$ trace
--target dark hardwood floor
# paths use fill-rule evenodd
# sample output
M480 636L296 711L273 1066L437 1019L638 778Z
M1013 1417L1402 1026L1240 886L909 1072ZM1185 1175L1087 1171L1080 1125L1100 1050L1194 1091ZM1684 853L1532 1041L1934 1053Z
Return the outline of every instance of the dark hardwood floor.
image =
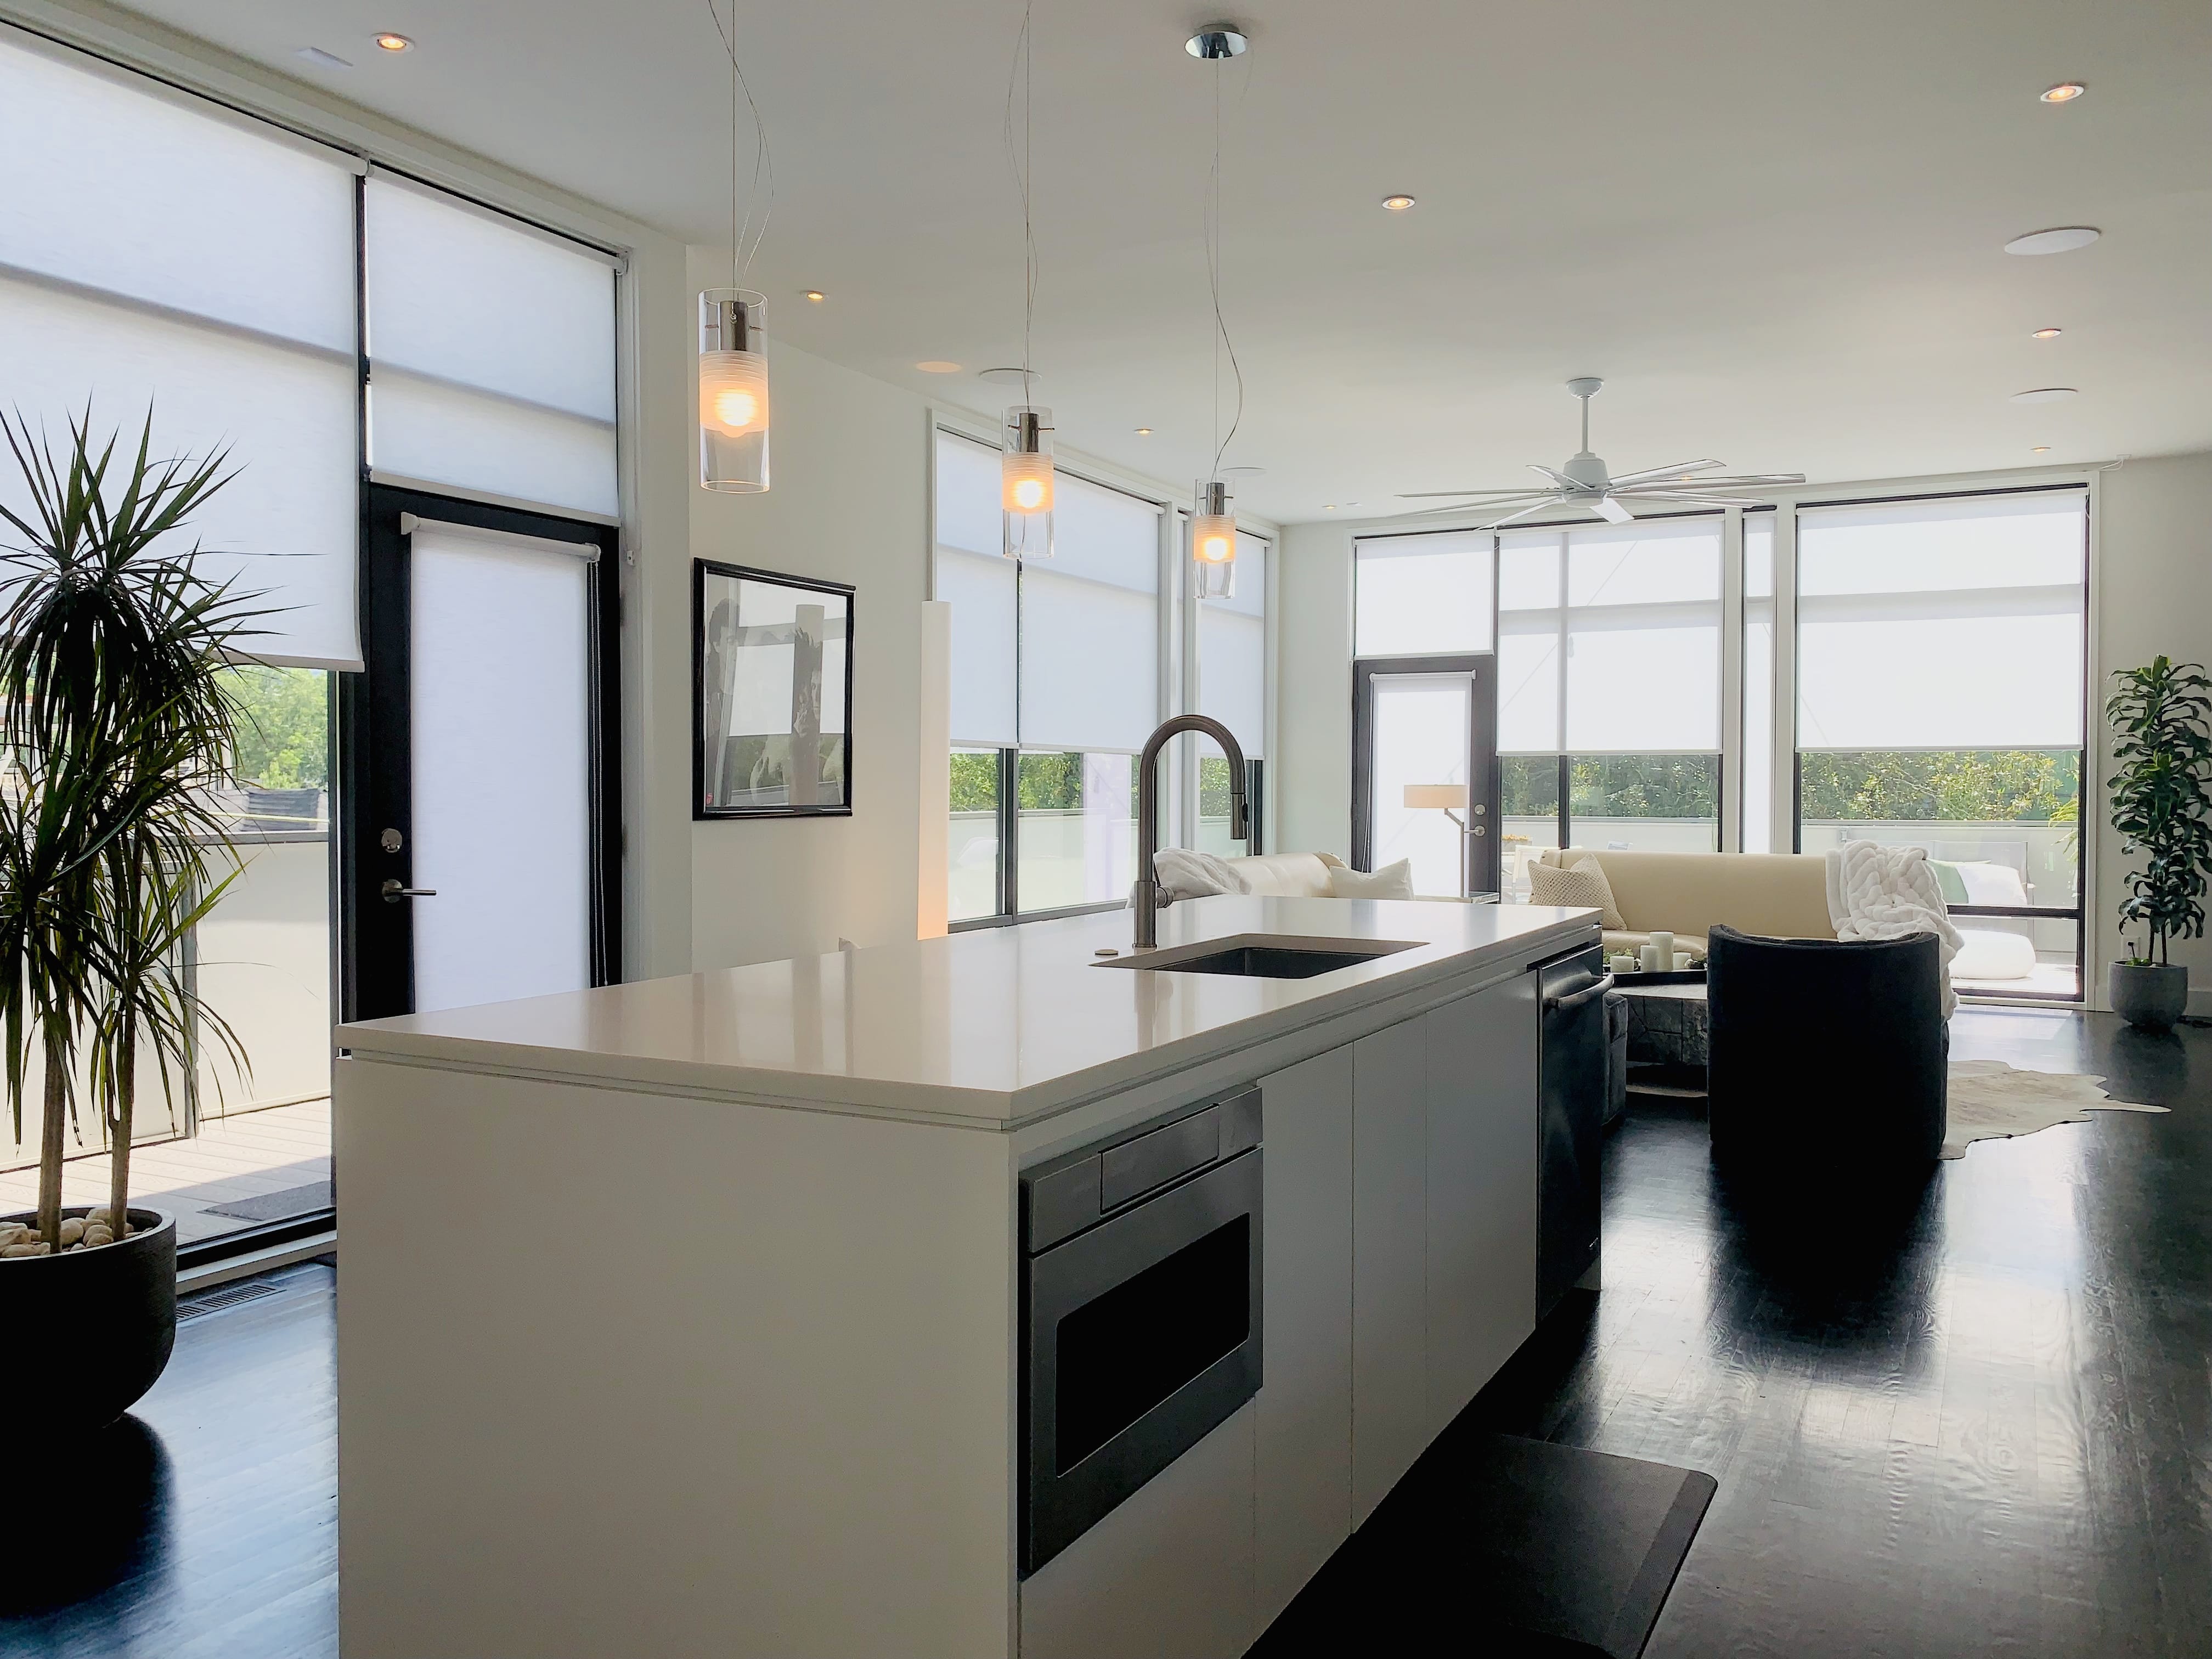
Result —
M2115 1093L2172 1107L2171 1115L2115 1114L2009 1142L1978 1143L1898 1214L1748 1204L1715 1182L1700 1117L1638 1110L1609 1145L1603 1295L1555 1320L1455 1426L1529 1435L1705 1470L1720 1487L1646 1651L1654 1659L1713 1656L2212 1656L2212 1030L2154 1039L2100 1016L1966 1012L1954 1026L1954 1054L2111 1076ZM60 1477L64 1514L81 1516L105 1495L124 1522L56 1558L9 1553L0 1654L176 1659L294 1659L335 1652L332 1274L313 1263L277 1275L279 1292L187 1322L168 1374L104 1450L72 1455ZM1416 1629L1467 1628L1471 1586L1440 1583L1435 1608L1379 1610L1364 1641L1327 1643L1330 1654L1432 1650ZM20 1430L10 1439L16 1539L38 1510ZM1279 1621L1269 1652L1296 1650Z
M10 1539L0 1550L0 1655L79 1659L305 1659L336 1654L336 1477L333 1270L311 1261L216 1293L231 1304L183 1320L170 1367L131 1415L88 1445L68 1447L58 1469L41 1470L28 1413L17 1413L4 1455ZM54 1492L59 1523L54 1542L39 1543L46 1491Z
M1783 1199L1771 1206L1725 1190L1711 1171L1702 1116L1633 1112L1608 1150L1603 1292L1594 1311L1546 1332L1469 1411L1480 1426L1688 1467L1716 1475L1720 1489L1645 1651L1650 1659L1714 1656L2212 1656L2212 1030L2154 1038L2106 1016L1966 1011L1954 1024L1954 1056L2106 1075L2113 1095L2172 1107L2170 1115L2115 1113L2013 1140L1978 1143L1889 1219Z

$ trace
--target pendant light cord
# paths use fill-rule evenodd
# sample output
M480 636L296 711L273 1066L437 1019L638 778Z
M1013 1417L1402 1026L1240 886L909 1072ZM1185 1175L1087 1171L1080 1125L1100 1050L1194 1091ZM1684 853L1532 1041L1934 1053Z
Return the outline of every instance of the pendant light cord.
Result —
M764 121L743 74L737 43L737 0L732 0L729 27L726 29L715 0L707 0L709 13L731 65L731 130L732 264L734 284L743 288L763 239L775 202L773 166ZM740 182L738 106L741 100L752 114L756 141L756 155L750 187L745 193L742 217L739 208ZM752 220L757 205L761 216L756 230ZM765 177L766 203L761 202Z
M1010 71L1002 134L1021 204L1024 253L1024 312L1021 368L1024 405L1034 405L1031 386L1031 342L1038 271L1032 213L1031 33L1033 0L1026 0ZM1018 149L1015 141L1014 110L1017 85L1021 95L1021 131Z
M1218 441L1211 476L1218 479L1222 459L1240 424L1244 404L1244 386L1234 345L1225 323L1221 301L1220 270L1221 76L1225 71L1217 64L1214 74L1212 151L1206 202L1206 232L1209 284L1213 312L1213 428ZM1221 362L1224 349L1234 378L1236 394L1235 411L1226 436L1222 434L1220 415L1221 396Z

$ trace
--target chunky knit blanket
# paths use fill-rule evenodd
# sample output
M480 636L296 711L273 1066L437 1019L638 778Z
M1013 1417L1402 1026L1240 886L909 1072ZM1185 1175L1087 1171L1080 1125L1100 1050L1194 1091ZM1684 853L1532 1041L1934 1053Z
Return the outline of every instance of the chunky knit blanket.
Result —
M1826 865L1827 905L1839 940L1891 939L1923 932L1935 933L1939 940L1942 1012L1948 1019L1957 1006L1948 967L1965 941L1948 917L1936 877L1921 848L1886 847L1867 841L1853 841L1827 853Z

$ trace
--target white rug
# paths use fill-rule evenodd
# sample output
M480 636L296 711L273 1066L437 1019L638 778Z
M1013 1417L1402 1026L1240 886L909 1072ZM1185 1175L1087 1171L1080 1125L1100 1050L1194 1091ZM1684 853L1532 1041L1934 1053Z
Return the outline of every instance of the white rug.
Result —
M1964 1157L1968 1144L1978 1139L2021 1136L2062 1123L2089 1121L2093 1109L2163 1113L2169 1108L2117 1101L2100 1089L2102 1077L2015 1069L1997 1060L1959 1060L1949 1064L1946 1138L1941 1156L1948 1160Z

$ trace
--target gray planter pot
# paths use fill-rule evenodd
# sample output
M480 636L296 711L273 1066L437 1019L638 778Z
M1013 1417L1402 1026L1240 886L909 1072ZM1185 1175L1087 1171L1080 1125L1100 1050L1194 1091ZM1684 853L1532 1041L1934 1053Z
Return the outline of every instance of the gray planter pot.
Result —
M2110 963L2108 981L2109 997L2113 1010L2138 1028L2161 1032L2170 1030L2187 1010L2188 970L2185 964L2138 964L2117 961Z
M65 1372L65 1379L27 1402L24 1409L40 1433L72 1436L112 1423L137 1401L161 1376L173 1352L176 1325L176 1228L173 1216L133 1206L129 1213L134 1234L119 1242L87 1250L0 1261L0 1329L7 1332L12 1363L21 1377L33 1378L49 1357ZM63 1209L64 1218L83 1216L89 1206L69 1206ZM0 1218L35 1222L34 1212Z

